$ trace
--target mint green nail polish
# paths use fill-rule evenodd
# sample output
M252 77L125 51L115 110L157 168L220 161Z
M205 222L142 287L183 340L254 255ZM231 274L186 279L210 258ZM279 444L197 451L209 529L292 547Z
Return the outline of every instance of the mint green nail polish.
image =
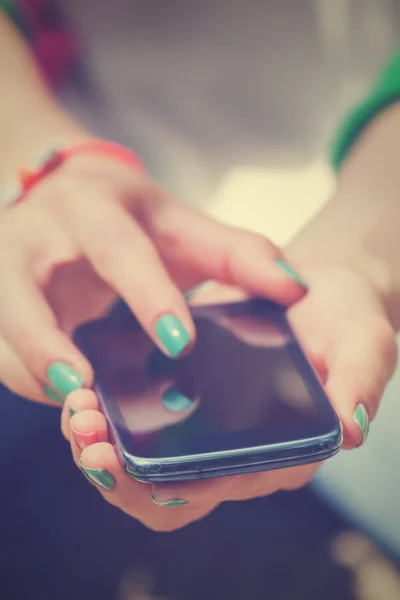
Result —
M164 315L157 320L156 327L156 333L168 354L172 357L178 357L190 342L190 338L187 332L179 320L173 315Z
M188 501L181 499L176 498L166 501L161 501L159 500L152 494L151 498L154 503L159 506L164 507L179 507L188 504Z
M79 464L84 474L94 483L104 489L109 490L113 489L115 485L115 481L113 475L108 471L104 469L95 469L89 468L85 466L79 460Z
M299 283L302 287L307 288L307 286L303 279L300 276L285 260L281 258L276 258L275 262L291 279L297 283Z
M52 389L48 386L45 386L44 391L45 395L50 399L59 403L62 404L64 403L64 398L60 396Z
M169 411L175 413L183 412L192 406L193 401L180 392L177 388L171 387L165 391L162 397L162 402L165 408Z
M58 362L53 364L48 368L47 375L52 385L64 398L73 391L80 389L82 386L82 379L78 373L71 367L64 363Z
M359 426L362 432L363 438L362 445L366 442L369 432L369 418L368 413L365 407L362 403L359 403L356 408L354 414L354 418L356 422Z

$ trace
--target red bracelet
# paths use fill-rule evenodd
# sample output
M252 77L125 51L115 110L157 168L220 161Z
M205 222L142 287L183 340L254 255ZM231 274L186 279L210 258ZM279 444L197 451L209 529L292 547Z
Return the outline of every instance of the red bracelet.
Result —
M113 142L98 140L91 140L79 144L61 149L57 149L50 151L46 157L37 168L33 169L23 168L19 170L16 182L13 187L1 194L0 199L0 204L14 204L21 201L30 190L47 176L65 163L68 159L73 157L87 154L108 156L136 171L144 171L144 167L142 163L135 153L125 147Z

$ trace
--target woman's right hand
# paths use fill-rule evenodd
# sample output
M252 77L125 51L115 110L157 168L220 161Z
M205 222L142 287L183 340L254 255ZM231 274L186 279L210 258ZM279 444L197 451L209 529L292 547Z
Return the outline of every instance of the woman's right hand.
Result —
M176 356L188 350L195 340L195 331L182 291L209 279L237 286L252 294L270 298L286 305L294 303L304 295L305 289L296 275L281 259L278 249L264 237L225 226L182 204L163 191L142 173L135 172L112 158L82 156L73 158L31 190L21 203L4 208L0 220L0 381L18 394L34 400L61 404L67 394L81 387L91 387L93 374L90 365L71 340L70 335L78 324L97 317L109 309L117 296L123 298L157 345L169 355Z
M366 440L370 423L376 415L384 389L395 369L397 353L396 338L379 294L367 279L342 264L313 264L301 262L301 272L305 273L310 284L309 294L289 311L289 317L309 357L319 373L343 427L344 447L349 449L358 447ZM78 390L69 396L62 415L62 431L70 442L74 460L106 500L153 529L165 531L182 527L204 516L224 501L243 500L268 495L280 490L293 490L309 482L317 470L319 464L307 464L295 467L250 474L223 477L201 481L160 483L151 485L140 483L130 478L121 464L109 434L106 420L100 411L97 397L91 390ZM200 304L230 299L230 290L203 288L194 296ZM158 418L167 420L167 411L159 399ZM288 377L281 380L288 402L292 396L287 391ZM157 406L152 406L155 423ZM174 416L185 418L185 412Z

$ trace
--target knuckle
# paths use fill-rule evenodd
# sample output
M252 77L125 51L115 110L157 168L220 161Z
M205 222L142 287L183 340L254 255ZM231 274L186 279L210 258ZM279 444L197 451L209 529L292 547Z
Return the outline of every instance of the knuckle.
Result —
M224 259L223 266L224 280L241 279L241 274L244 268L244 257L255 256L266 256L271 255L271 257L278 253L271 241L263 235L245 231L238 230L238 236L226 253Z
M240 241L240 246L239 243L237 249L240 250L240 248L244 246L246 250L258 251L263 253L277 250L276 246L271 242L269 238L261 234L246 231L242 231L241 234L242 238Z
M91 235L91 243L90 254L92 259L101 270L106 269L120 260L121 256L125 256L127 247L131 245L132 241L132 233L129 227L120 226L116 227L106 223L101 223L94 226Z
M222 281L228 282L238 279L238 274L240 270L239 266L241 262L242 252L245 251L244 247L241 245L237 245L232 248L228 249L223 258L221 270L221 277Z
M146 197L146 207L142 210L137 219L150 236L154 233L156 238L164 251L171 255L175 255L183 250L182 233L182 229L176 217L176 209L177 202L166 200L156 194L152 194L149 202Z
M174 212L170 210L180 204L173 198L168 196L161 187L146 178L143 178L138 186L138 195L134 207L136 215L143 225L147 227L151 226L156 227L158 231L168 231L176 225L176 220Z
M23 348L21 348L21 352L23 352L23 356L21 358L26 366L32 371L37 373L41 373L44 369L44 365L46 364L46 360L43 355L42 350L34 337L32 336L26 331L23 337L24 341Z
M388 322L384 320L378 320L372 327L376 346L383 360L391 371L395 368L397 361L398 350L394 331Z

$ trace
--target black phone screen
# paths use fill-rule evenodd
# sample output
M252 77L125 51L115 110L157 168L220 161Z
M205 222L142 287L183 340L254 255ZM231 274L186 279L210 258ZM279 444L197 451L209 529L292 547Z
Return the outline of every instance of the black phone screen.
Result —
M295 441L327 434L336 428L337 419L320 383L299 346L287 322L284 309L264 299L229 304L191 308L197 332L197 341L189 354L179 359L169 359L153 343L127 310L103 320L84 326L76 338L94 366L96 382L106 413L129 453L145 458L163 458Z

